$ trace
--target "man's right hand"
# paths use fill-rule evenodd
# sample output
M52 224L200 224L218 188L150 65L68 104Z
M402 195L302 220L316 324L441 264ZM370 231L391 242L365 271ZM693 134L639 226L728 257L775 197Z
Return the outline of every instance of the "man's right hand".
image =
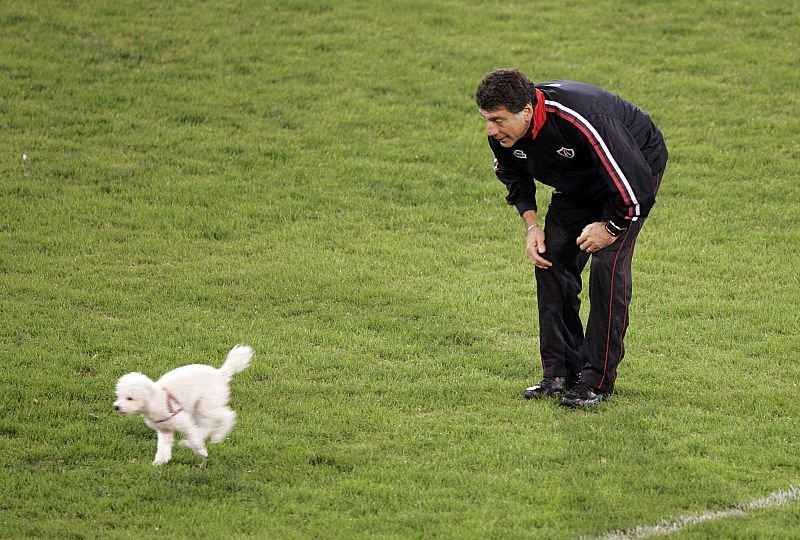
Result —
M535 266L542 269L546 269L552 267L552 262L549 261L542 256L546 251L545 240L545 232L537 225L533 225L527 230L526 250L528 256Z

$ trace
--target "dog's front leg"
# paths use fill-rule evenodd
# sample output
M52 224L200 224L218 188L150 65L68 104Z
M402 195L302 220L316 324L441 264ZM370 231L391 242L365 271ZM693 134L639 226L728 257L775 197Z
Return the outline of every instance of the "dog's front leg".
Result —
M174 437L174 433L170 431L163 431L159 430L157 433L158 440L157 451L152 465L160 465L166 463L171 460L172 454L172 448Z

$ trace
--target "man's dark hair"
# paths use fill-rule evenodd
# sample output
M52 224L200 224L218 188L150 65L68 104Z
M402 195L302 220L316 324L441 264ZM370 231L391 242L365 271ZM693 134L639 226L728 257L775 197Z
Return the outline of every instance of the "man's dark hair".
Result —
M487 74L478 86L476 92L476 101L479 108L485 111L490 111L503 106L510 112L515 114L520 112L529 102L535 104L535 94L534 83L517 69L503 68L494 70Z

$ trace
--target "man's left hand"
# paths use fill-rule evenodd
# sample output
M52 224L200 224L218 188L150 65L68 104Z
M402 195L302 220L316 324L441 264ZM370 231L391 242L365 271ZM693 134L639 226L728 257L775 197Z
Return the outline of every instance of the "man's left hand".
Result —
M593 253L609 246L615 242L617 238L610 234L606 228L606 222L595 222L589 224L583 229L581 234L576 241L580 249L589 253Z

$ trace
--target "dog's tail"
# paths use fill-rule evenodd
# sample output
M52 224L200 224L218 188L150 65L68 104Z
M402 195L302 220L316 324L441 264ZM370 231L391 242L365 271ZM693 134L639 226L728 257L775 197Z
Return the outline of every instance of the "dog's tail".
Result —
M229 380L233 375L242 371L248 367L255 352L252 348L246 345L236 345L228 354L225 361L219 370Z

